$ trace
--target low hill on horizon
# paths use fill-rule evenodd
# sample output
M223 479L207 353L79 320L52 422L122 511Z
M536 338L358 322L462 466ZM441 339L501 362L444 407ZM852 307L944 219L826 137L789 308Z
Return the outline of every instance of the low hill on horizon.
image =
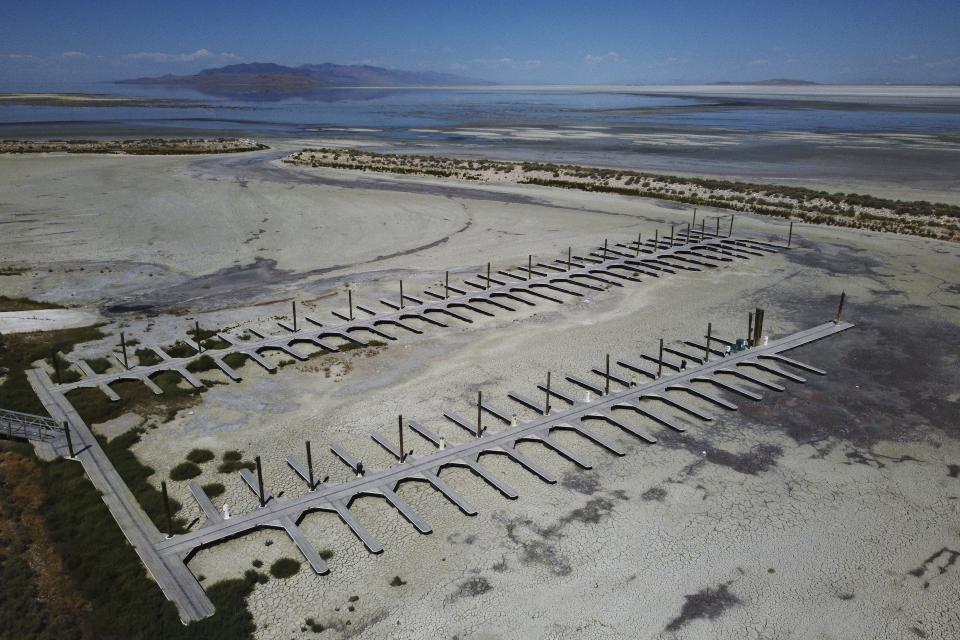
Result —
M116 81L117 84L187 86L209 93L222 94L270 93L287 94L307 93L327 88L348 87L374 87L491 85L496 83L447 73L407 71L367 65L341 65L332 63L306 64L294 67L272 63L253 62L206 69L192 75L178 75L168 74L157 77L146 77Z

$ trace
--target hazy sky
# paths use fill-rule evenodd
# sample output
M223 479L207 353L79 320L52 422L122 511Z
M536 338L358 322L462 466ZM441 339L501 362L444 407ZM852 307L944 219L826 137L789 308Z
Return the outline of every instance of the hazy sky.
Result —
M294 65L309 62L364 63L404 69L443 71L502 82L546 83L695 82L789 77L828 82L960 82L960 0L794 0L790 1L682 0L589 2L397 1L214 2L202 0L142 3L128 0L4 0L0 18L0 83L10 84L104 80L165 73L185 73L236 62L268 61Z

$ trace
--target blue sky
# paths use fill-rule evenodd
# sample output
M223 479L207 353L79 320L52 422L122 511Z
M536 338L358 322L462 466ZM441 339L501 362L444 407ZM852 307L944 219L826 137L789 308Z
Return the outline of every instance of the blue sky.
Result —
M746 80L785 77L831 82L960 82L960 2L954 0L721 1L717 0L605 2L396 1L218 2L168 0L164 2L53 0L0 0L0 83L10 84L106 80L165 73L191 73L203 68L239 62L268 61L294 65L309 62L364 63L404 69L443 71L508 83L656 83Z

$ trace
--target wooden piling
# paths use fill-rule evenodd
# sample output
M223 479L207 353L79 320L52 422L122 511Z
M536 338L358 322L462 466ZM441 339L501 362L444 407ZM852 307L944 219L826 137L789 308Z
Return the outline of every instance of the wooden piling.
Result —
M664 343L663 337L659 339L659 348L658 367L657 376L658 378L662 376L663 361Z
M532 254L528 254L528 263L527 276L526 280L528 281L532 279Z
M198 320L195 320L195 338L198 349L198 353L202 353L203 349L201 338L199 322Z
M642 236L642 232L638 232L637 244L636 249L636 257L639 257L641 245Z
M169 500L166 482L162 480L161 484L161 488L165 511L167 530L167 537L171 537L173 534L172 518Z
M477 410L476 433L476 437L480 438L482 434L482 391L478 391Z
M354 315L352 297L352 289L348 288L348 295L349 317L350 321L354 321Z
M444 298L447 299L449 298L449 271L445 271L445 291Z
M551 394L551 373L549 370L547 373L546 390L545 411L545 415L549 415L551 408L550 404Z
M836 316L835 323L838 324L841 320L845 299L845 290L841 295Z
M264 489L262 474L262 469L261 460L260 456L256 456L255 460L257 472L258 484L258 496L261 508L266 505Z
M293 331L296 332L297 330L297 317L296 302L294 299L292 302L292 317Z
M75 457L75 453L73 445L72 440L69 423L68 421L64 421L63 423L65 435L67 441L68 451L71 458Z
M311 444L309 440L305 441L306 452L308 471L309 480L308 480L311 492L315 489L315 484L313 466L312 453L311 448Z
M567 270L568 272L571 270L572 260L571 258L572 254L572 249L573 248L569 247L568 248Z
M730 217L730 221L728 233L728 237L732 237L732 232L735 214L731 214Z
M399 460L402 464L405 460L405 453L403 435L403 417L401 413L398 417L399 446L400 453Z
M748 312L748 323L747 342L748 346L753 346L753 312Z
M787 243L787 247L790 248L792 241L792 235L793 221L791 220L789 224L788 236Z
M399 283L400 287L400 309L404 309L404 301L403 286L403 282L401 279Z
M710 357L710 350L712 335L712 323L708 323L708 327L707 331L706 340L705 354L704 363L708 362Z
M605 375L605 391L604 395L609 395L610 391L610 354L606 354Z
M125 339L123 331L121 332L120 337L123 359L125 369L129 369L128 359Z

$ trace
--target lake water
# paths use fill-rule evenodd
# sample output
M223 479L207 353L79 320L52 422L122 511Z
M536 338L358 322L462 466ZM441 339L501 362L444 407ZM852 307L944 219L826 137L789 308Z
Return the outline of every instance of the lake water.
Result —
M185 100L187 105L174 107L75 107L0 105L0 137L193 136L248 136L272 140L294 140L305 145L365 146L372 149L479 157L542 160L675 172L830 185L870 185L911 190L950 191L960 170L960 90L947 88L763 87L587 87L444 89L335 89L298 97L206 95L189 89L106 84L55 88L59 90Z

